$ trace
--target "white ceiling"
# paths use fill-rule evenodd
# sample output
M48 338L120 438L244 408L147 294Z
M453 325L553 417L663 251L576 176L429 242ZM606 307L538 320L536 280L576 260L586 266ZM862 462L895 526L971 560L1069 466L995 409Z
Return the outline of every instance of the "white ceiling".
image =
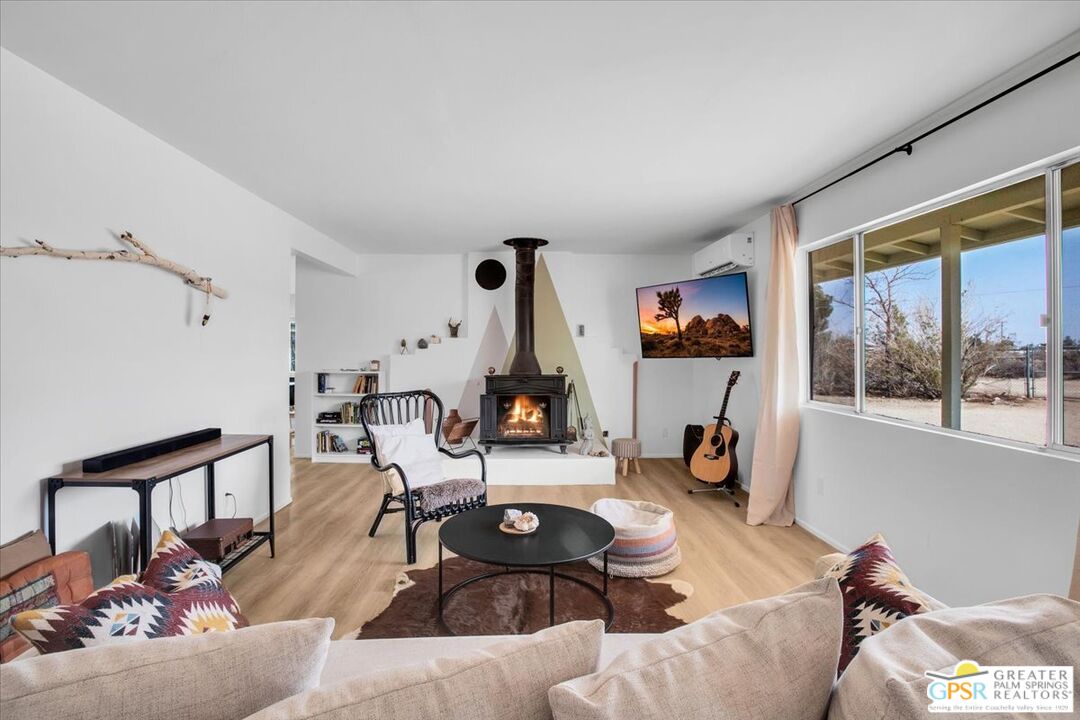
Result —
M779 3L578 3L10 2L0 4L0 44L302 220L360 251L441 252L494 248L507 236L547 237L556 249L596 252L681 252L758 216L766 207L1080 28L1080 2Z

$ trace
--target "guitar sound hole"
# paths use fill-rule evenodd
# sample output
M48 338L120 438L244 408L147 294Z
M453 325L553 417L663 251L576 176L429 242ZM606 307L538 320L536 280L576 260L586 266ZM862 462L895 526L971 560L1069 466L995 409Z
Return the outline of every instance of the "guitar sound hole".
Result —
M710 439L711 443L714 447L720 445L723 441L722 437L718 434L714 434Z

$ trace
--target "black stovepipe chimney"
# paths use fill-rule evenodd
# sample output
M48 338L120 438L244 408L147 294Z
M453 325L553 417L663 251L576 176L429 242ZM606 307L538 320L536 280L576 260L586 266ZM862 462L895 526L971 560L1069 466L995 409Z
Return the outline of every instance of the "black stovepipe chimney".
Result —
M536 238L511 238L503 243L516 249L515 319L516 335L516 352L509 370L510 375L540 375L541 370L534 348L534 296L535 252L537 248L547 245L548 241Z

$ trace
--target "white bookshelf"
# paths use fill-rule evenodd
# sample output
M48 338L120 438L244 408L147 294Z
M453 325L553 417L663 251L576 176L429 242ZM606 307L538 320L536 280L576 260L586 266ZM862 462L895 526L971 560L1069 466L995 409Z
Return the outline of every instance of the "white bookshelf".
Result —
M367 394L349 392L354 386L358 378L364 376L377 377L377 390L385 390L385 379L381 371L375 371L348 369L322 369L312 372L312 386L315 390L312 395L311 412L311 460L315 463L370 463L370 455L356 453L357 441L365 437L362 423L320 423L317 419L320 413L338 410L344 402L357 402ZM348 452L318 452L318 435L325 431L339 435L349 448ZM318 393L318 378L319 374L327 376L326 386L334 390L326 392Z

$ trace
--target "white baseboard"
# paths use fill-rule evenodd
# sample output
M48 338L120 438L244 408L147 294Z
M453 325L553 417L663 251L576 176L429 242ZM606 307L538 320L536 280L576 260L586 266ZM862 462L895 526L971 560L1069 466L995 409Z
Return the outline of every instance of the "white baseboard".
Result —
M265 513L253 519L253 526L256 526L263 522L267 521L269 518L269 513ZM292 505L292 499L283 504L276 509L274 514L276 515Z
M814 527L806 523L796 515L795 524L805 530L812 535L834 548L838 552L848 553L853 549L848 547L834 538Z

